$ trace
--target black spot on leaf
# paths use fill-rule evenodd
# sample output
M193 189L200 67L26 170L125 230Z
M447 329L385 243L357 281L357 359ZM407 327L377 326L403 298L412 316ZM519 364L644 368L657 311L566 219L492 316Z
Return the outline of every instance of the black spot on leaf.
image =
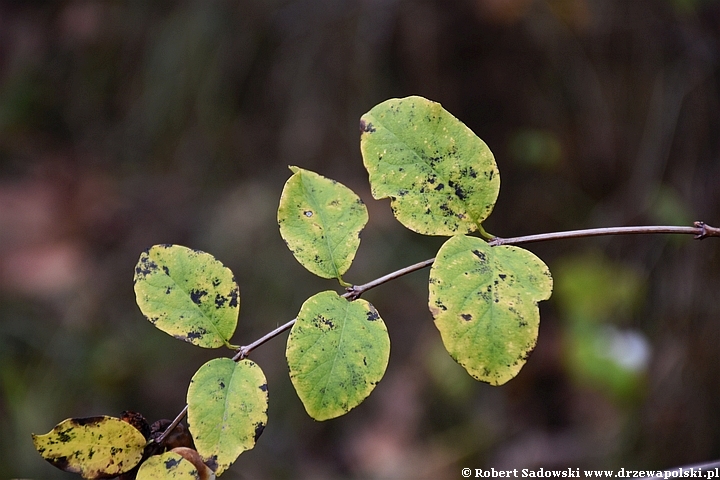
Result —
M472 315L470 314L461 314L461 317L466 321L471 321L472 319Z
M380 318L378 313L374 310L370 310L372 311L367 312L367 320L370 321L374 321Z
M372 124L372 123L367 122L366 123L364 119L360 119L360 131L364 133L365 132L374 133L376 130Z
M100 417L96 416L95 417L75 418L72 423L79 426L83 426L88 424L97 423L103 420L104 417Z
M190 291L190 295L191 299L195 304L200 305L202 297L208 294L209 293L205 290L200 290L194 289Z
M238 301L239 293L237 289L233 289L230 293L230 299L229 306L232 307L237 307L238 305Z
M227 301L228 299L220 294L216 294L214 302L215 305L218 309L223 307Z
M264 384L259 386L260 390L264 391L262 392L266 392L268 391L268 387L267 384Z
M254 436L256 442L258 438L259 438L263 431L265 427L266 426L262 423L259 422L255 424L255 432Z
M202 328L198 328L197 330L188 332L187 337L187 339L191 339L189 340L201 338L209 332L206 329Z
M481 262L485 262L487 261L487 257L485 253L478 250L472 250L472 252Z
M173 458L167 459L164 463L166 470L170 470L175 468L180 462L181 460Z

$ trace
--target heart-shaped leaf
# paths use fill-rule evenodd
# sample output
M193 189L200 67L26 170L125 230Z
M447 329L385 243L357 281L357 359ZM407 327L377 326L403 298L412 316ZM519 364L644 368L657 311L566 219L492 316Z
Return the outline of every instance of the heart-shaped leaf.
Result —
M326 291L317 294L307 300L303 305L288 338L286 354L292 382L309 415L316 420L325 420L341 416L361 403L372 391L384 375L389 360L390 342L385 324L371 304L363 300L349 301L332 291Z
M188 423L196 447L205 462L220 476L236 459L244 451L252 449L267 423L268 396L266 379L260 367L248 360L242 360L237 363L227 358L217 358L205 363L193 376L187 393L188 415Z
M234 349L229 343L237 324L240 300L239 289L231 271L210 254L178 245L155 245L141 255L135 269L134 286L137 303L144 315L159 329L175 337L201 347L216 348L224 345Z
M336 278L343 283L341 277L350 267L360 243L359 235L368 220L367 209L359 197L351 190L338 182L326 178L313 172L296 167L289 167L294 173L286 183L281 196L277 217L281 235L297 260L312 273L324 278Z
M501 385L517 375L536 343L539 324L538 302L549 298L552 291L552 278L546 265L529 251L513 246L491 247L479 238L460 235L451 238L441 247L430 272L429 289L429 307L446 348L452 357L476 379L495 385Z
M414 96L388 100L376 106L361 117L361 150L365 166L369 174L373 197L377 199L390 197L394 214L403 225L416 232L429 235L451 235L476 231L492 211L498 195L500 183L499 173L493 156L487 145L464 124L436 103L421 97Z
M141 460L146 440L140 431L128 423L117 418L105 416L83 418L71 418L60 423L48 433L43 435L32 435L35 447L42 457L55 466L65 471L78 474L85 478L112 478L128 471L135 467Z

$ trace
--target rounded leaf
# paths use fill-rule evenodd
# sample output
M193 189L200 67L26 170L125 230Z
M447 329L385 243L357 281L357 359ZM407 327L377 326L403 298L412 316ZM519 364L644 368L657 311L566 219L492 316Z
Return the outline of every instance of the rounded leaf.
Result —
M240 304L239 289L231 271L210 254L178 245L156 245L141 254L135 269L134 286L137 304L148 320L161 330L175 337L201 347L216 348L224 345L233 347L228 343L236 328Z
M476 379L495 385L501 385L517 375L536 343L539 325L538 302L549 298L552 291L552 278L546 265L531 252L514 246L491 247L479 238L461 235L450 238L440 249L430 272L429 289L429 307L446 348L450 355Z
M33 435L33 442L40 455L56 467L68 472L80 474L83 478L112 478L132 469L140 462L147 441L140 431L128 423L117 418L105 416L84 418L71 418L60 423L48 433L43 435Z
M138 471L136 478L138 480L164 480L168 479L177 480L200 480L200 476L196 467L190 462L177 453L173 452L166 452L162 454L149 457L142 465Z
M365 300L348 301L331 290L315 294L304 303L289 335L286 351L291 380L309 415L316 420L324 420L341 416L361 403L372 391L384 375L388 363L390 348L390 340L384 323L373 306Z
M205 363L193 376L187 393L188 415L188 423L197 450L208 465L220 476L236 459L242 452L253 448L257 440L267 423L268 396L266 379L260 367L248 360L242 360L237 363L228 358L217 358Z
M464 124L436 103L421 97L413 96L399 99L390 99L376 106L361 118L361 149L364 163L369 175L373 197L377 199L390 197L394 215L404 226L418 233L430 235L451 235L476 231L492 211L498 195L500 183L499 172L492 153L485 143Z
M354 258L360 242L360 233L368 220L367 210L361 199L351 190L338 182L331 180L313 172L296 167L289 167L294 173L286 183L282 192L277 217L281 235L297 260L309 271L323 278L339 278L348 270Z

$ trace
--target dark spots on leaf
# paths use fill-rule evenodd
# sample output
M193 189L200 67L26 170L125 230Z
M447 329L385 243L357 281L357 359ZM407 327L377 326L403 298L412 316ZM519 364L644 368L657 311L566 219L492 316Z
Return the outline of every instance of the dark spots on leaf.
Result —
M444 311L447 311L447 307L443 304L442 303L440 300L436 300L435 302L435 306Z
M472 316L471 314L461 314L461 317L466 321L471 321L473 317Z
M368 321L375 321L380 318L378 313L374 310L370 310L372 311L368 311L366 315Z
M115 456L122 453L125 450L122 448L113 446L110 448L110 452L111 456Z
M152 273L157 270L158 266L155 262L151 260L147 257L142 257L135 270L136 277L144 277Z
M363 365L366 366L367 366L367 357L363 356Z
M303 212L303 215L309 218L313 216L313 212L309 210L307 210Z
M507 276L506 274L499 274L498 276L501 280L505 280Z
M217 455L214 455L204 462L206 463L206 464L211 470L216 471L218 467L217 459Z
M477 178L477 171L471 166L463 168L460 171L461 175L465 177L469 177L474 179Z
M259 422L255 424L255 427L254 438L256 442L264 430L265 426L263 423Z
M172 292L172 288L171 287L167 287L165 291L165 294L170 294Z
M526 321L522 320L518 322L518 326L522 328L528 326L528 323Z
M72 428L68 428L68 429L57 432L58 440L61 443L66 443L72 440L74 437L68 433L72 433Z
M315 327L323 330L331 330L335 328L335 325L333 321L324 317L323 315L318 315L313 319L313 323Z
M219 309L223 307L228 300L227 297L223 296L219 294L216 294L214 302L215 306L215 307Z
M171 470L175 468L180 462L181 460L179 459L171 458L167 460L164 463L166 470Z
M229 297L230 295L229 307L233 308L238 306L239 304L239 293L238 289L233 289L230 293Z
M398 196L401 197L402 197L408 194L410 192L406 189L400 189L398 192Z
M226 387L225 383L221 381L219 383L220 388L223 389Z
M264 392L266 392L268 391L268 387L267 384L263 384L259 386L259 389Z
M456 195L459 199L464 200L468 197L467 196L466 192L462 189L460 185L455 182L449 180L448 185L449 187L454 189Z
M444 184L443 183L439 183L434 189L435 191L439 191L443 189L444 188Z
M194 289L190 291L190 297L193 302L197 305L201 305L201 298L209 293L205 290L202 290Z
M102 422L101 421L105 418L96 416L94 417L77 418L73 419L72 423L78 426L82 426L90 424ZM68 431L70 430L69 428Z
M221 280L218 278L214 278L211 283L212 283L213 287L217 287L221 284Z
M203 328L198 328L197 330L188 332L188 333L186 338L190 340L197 339L201 338L209 332L205 329Z
M492 170L491 171L487 173L488 180L492 180L494 176L495 172L496 171Z
M481 262L485 262L487 261L487 257L485 253L478 250L472 250L472 252Z
M376 130L372 124L373 123L367 122L363 119L361 119L360 122L360 131L364 133L365 132L372 133L376 131Z

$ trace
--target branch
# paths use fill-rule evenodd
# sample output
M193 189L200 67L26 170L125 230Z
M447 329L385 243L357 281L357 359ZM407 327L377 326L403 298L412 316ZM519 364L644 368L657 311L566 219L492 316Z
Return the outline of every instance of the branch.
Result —
M543 241L552 240L598 236L630 234L656 234L660 233L675 234L691 234L695 236L695 239L703 239L709 237L720 237L720 228L712 227L702 222L694 222L694 227L668 226L640 226L599 228L531 235L520 237L505 238L495 237L487 243L491 246L508 245L513 245Z
M613 227L566 231L507 238L495 237L488 241L489 246L514 245L551 240L625 234L656 234L660 233L673 234L690 234L699 240L709 237L720 237L720 228L712 227L700 221L694 223L694 227L670 226L647 226ZM352 301L360 297L364 292L390 281L432 265L436 258L432 258L390 273L362 285L354 285L347 287L346 291L342 296ZM236 362L248 357L251 351L288 330L296 323L296 317L250 344L240 347L232 358ZM184 408L158 440L158 444L164 439L186 415L188 407Z

